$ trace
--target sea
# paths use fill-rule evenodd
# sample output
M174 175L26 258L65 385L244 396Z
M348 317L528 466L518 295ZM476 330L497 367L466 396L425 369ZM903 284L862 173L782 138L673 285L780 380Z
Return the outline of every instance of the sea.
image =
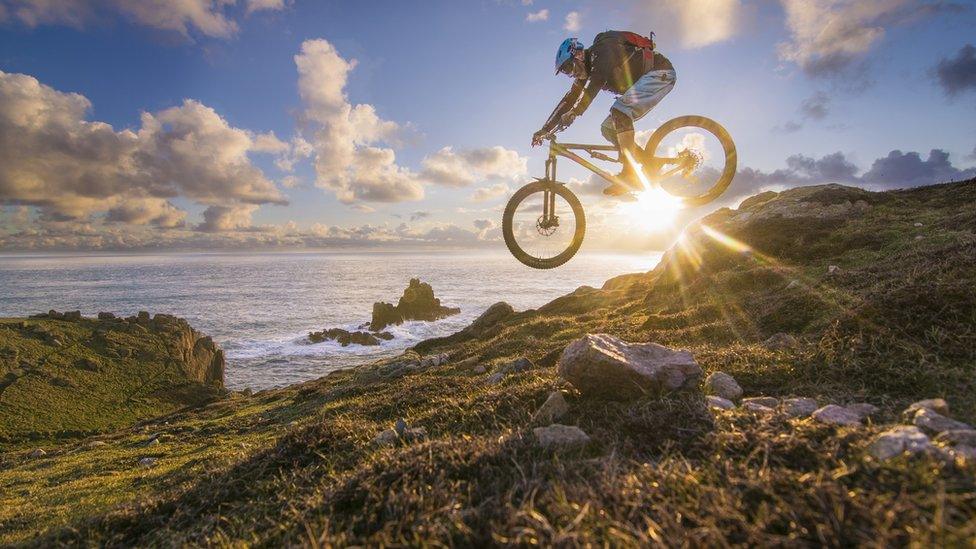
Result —
M560 268L542 271L525 267L505 252L375 251L365 252L184 253L109 255L0 255L0 317L19 317L50 310L80 310L87 316L106 311L126 316L142 311L171 314L187 319L194 328L212 337L226 352L225 384L232 389L265 389L313 379L335 370L398 354L423 339L448 335L462 329L494 302L506 301L518 310L534 309L583 285L598 287L615 275L649 271L660 261L661 253L626 254L582 253ZM431 284L443 305L459 307L462 313L432 322L413 321L388 328L396 337L377 346L341 346L334 342L307 344L307 333L333 327L352 330L369 321L374 301L396 302L413 276Z

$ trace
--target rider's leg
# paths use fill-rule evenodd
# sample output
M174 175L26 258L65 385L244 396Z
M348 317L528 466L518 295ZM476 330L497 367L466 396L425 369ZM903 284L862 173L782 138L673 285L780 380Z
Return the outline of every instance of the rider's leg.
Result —
M614 123L616 134L616 139L620 157L623 167L622 171L617 176L628 183L635 179L640 163L639 158L640 152L637 147L635 141L635 133L632 120L629 115L622 112L614 108L611 111L611 117Z
M619 147L624 165L624 169L620 174L625 179L629 179L642 161L641 155L642 151L634 144L633 122L642 118L653 108L673 89L676 79L674 70L661 70L647 72L614 102L609 119L613 124L616 139L607 138ZM624 151L630 152L632 162L628 163ZM607 130L607 120L601 129Z

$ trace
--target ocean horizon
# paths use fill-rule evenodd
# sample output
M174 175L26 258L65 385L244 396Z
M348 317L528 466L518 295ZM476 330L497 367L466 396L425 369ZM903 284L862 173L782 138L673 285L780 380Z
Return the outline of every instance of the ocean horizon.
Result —
M329 250L321 251L11 254L0 255L0 316L17 317L54 310L79 310L88 317L104 311L127 316L142 310L185 317L195 329L211 336L226 351L226 385L233 389L266 389L314 379L332 371L394 355L424 339L448 335L462 329L494 302L506 301L518 310L534 309L583 285L599 287L611 276L651 270L661 258L661 251L638 254L583 252L559 269L542 271L526 268L504 251ZM369 321L374 301L396 302L411 278L416 277L431 284L444 305L461 308L461 313L433 322L411 321L388 329L395 337L374 347L342 346L334 342L306 344L307 332L336 327L352 330Z

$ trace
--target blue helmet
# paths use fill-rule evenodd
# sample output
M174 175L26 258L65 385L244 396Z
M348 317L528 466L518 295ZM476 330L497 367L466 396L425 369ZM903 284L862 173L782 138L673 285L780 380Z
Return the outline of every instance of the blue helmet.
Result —
M576 51L584 49L584 44L576 38L568 38L562 42L558 48L555 63L555 72L558 74L560 67L573 56Z

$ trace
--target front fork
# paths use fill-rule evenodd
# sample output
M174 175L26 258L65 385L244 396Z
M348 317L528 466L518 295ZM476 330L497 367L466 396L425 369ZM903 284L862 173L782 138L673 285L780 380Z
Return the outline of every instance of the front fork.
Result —
M555 199L556 193L551 189L556 183L556 155L550 146L550 153L545 163L546 180L549 184L544 188L543 195L543 214L540 223L540 228L547 229L558 225L558 217L555 213Z

